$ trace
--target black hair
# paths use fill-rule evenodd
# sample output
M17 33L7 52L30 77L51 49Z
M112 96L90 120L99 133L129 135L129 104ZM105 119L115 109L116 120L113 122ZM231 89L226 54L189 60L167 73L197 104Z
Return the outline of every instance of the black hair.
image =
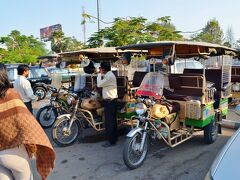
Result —
M10 87L11 89L11 85L9 80L8 79L7 71L6 66L2 63L0 63L0 97L1 99L5 97L6 92Z
M124 52L123 57L123 59L127 60L128 64L129 65L131 61L131 59L132 53L130 52Z
M111 66L109 62L101 62L100 65L100 67L106 71L106 72L111 71Z
M23 75L24 71L25 71L29 70L29 66L25 64L21 64L23 65L19 65L17 69L18 73L18 75Z
M93 74L95 71L95 67L93 62L91 60L89 64L89 65L83 68L84 72L88 74Z

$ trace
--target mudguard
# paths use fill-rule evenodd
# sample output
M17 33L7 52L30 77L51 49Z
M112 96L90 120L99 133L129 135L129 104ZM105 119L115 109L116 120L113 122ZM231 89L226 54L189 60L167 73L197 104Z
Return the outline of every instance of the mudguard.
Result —
M131 130L126 136L128 137L132 137L137 133L141 133L141 135L143 130L144 132L144 129L140 128L135 128Z
M42 82L38 82L34 84L33 87L34 88L39 87L39 86L44 88L47 89L47 84Z
M70 119L71 118L71 114L63 114L57 117L57 119L59 119L66 116L66 117Z

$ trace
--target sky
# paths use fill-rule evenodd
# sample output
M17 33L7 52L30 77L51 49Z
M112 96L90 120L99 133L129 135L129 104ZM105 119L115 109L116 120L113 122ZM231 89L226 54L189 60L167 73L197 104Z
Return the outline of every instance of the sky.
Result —
M239 13L240 5L240 0L230 0L226 1L222 0L170 0L165 1L159 0L99 0L100 14L101 19L106 22L112 22L115 17L137 17L142 16L146 18L150 21L155 21L157 18L165 16L170 16L173 23L179 31L194 31L203 28L210 19L216 18L225 34L228 28L232 28L235 40L240 39L240 26L239 21L240 17ZM1 8L0 15L0 36L6 36L13 30L19 30L22 34L29 35L40 38L40 28L42 28L56 24L61 24L64 32L66 36L73 36L83 42L84 38L83 33L83 27L81 26L82 16L82 8L84 7L86 13L97 17L97 0L15 0L1 0L0 3ZM97 31L97 21L93 22L87 21L86 28L86 34L87 38L92 34ZM110 25L101 23L99 27L103 28Z

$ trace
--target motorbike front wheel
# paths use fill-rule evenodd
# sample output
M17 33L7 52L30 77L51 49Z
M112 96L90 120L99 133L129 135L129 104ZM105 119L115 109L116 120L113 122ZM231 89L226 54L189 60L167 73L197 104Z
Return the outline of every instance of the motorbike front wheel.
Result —
M70 129L70 131L68 131L68 127L70 122L70 118L67 116L63 116L63 117L56 120L53 126L52 131L52 138L55 143L60 146L65 147L63 146L68 146L76 142L79 138L81 130L82 130L80 122L78 120L74 120Z
M142 133L137 133L132 137L127 137L126 141L124 145L123 154L123 159L126 166L130 169L135 169L141 166L146 158L148 150L149 140L148 141L148 136L146 135L144 142L143 150L141 152L140 148L143 136Z
M58 115L57 111L53 106L49 105L47 106L45 106L39 109L37 113L36 118L37 119L39 123L44 129L47 128L51 127L55 121Z

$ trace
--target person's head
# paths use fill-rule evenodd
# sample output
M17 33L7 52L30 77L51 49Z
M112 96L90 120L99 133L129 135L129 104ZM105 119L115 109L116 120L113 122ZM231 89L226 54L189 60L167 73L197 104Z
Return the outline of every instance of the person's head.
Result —
M105 74L106 73L109 71L111 71L111 66L109 62L103 62L101 63L100 64L100 72Z
M8 77L6 67L3 63L0 63L0 98L4 98L7 90L11 87L10 80L9 82Z
M23 65L19 65L17 69L18 73L18 75L21 75L27 77L29 76L29 66L25 64L21 64Z
M122 59L123 57L123 62L125 65L129 65L131 61L131 59L132 53L130 52L124 52L123 56Z
M93 62L91 60L89 64L89 65L83 68L84 72L88 74L93 74L96 70L96 69Z

